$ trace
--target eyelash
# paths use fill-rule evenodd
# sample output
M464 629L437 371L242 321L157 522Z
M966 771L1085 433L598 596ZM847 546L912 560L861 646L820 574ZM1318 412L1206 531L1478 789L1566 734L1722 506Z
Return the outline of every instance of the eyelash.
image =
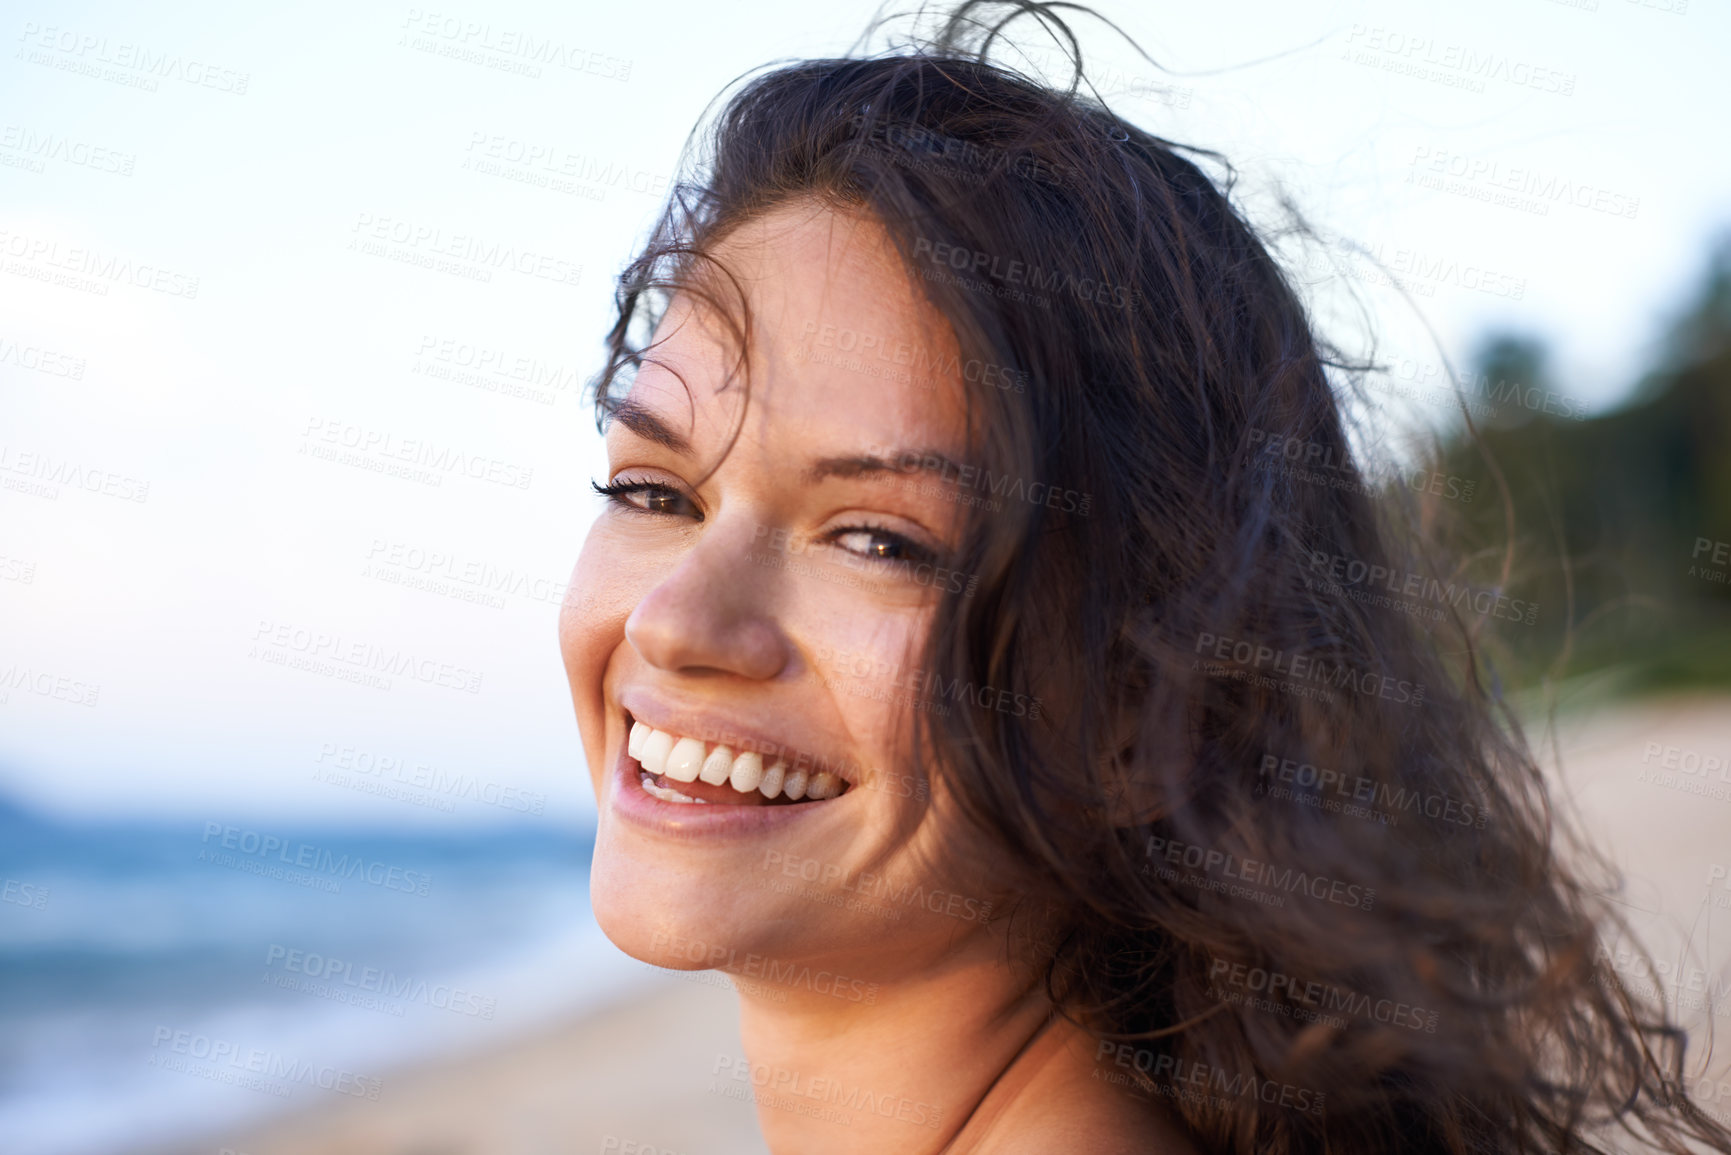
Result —
M651 509L628 500L633 494L644 493L668 496L690 504L689 499L671 486L649 481L616 481L605 484L592 481L592 488L597 494L607 498L610 503L630 512L678 516L666 510ZM703 520L700 513L697 520Z
M882 525L863 523L838 528L828 535L826 544L834 544L835 540L850 534L867 533L889 541L902 552L894 557L848 550L843 551L868 562L894 563L899 561L917 564L931 563L937 559L934 551ZM653 481L624 480L604 484L592 481L592 490L623 511L654 516L684 516L665 509L652 509L630 500L633 495L643 493L669 497L691 506L690 499L673 487ZM696 520L703 520L701 513L695 513Z

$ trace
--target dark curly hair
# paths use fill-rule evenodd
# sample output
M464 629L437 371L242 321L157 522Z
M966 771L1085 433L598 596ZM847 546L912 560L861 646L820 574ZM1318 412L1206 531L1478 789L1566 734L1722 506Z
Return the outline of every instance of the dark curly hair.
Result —
M673 292L691 293L731 317L743 367L749 329L710 252L742 221L801 198L872 216L884 225L925 298L952 328L964 359L1001 367L1016 389L969 379L970 459L990 489L1081 497L969 503L959 569L979 581L943 600L920 662L943 684L989 685L1048 704L1037 716L980 708L919 712L918 736L934 786L1003 853L1008 917L1057 1008L1100 1038L1114 1074L1164 1095L1204 1150L1253 1153L1601 1151L1619 1129L1665 1151L1731 1150L1731 1135L1680 1094L1685 1032L1595 964L1600 933L1616 919L1581 873L1592 859L1566 838L1515 718L1492 687L1470 612L1413 615L1345 594L1343 572L1381 573L1424 584L1445 570L1429 529L1443 482L1385 486L1358 451L1343 399L1362 367L1321 341L1288 277L1233 202L1233 171L1217 154L1167 141L1117 117L1090 92L1059 3L968 0L931 37L884 54L796 62L748 79L722 106L641 254L621 274L607 363L592 385L600 425L619 402ZM1078 78L1065 91L987 59L1010 21L1026 14L1067 40ZM1312 1089L1296 1110L1259 1088ZM1228 1093L1173 1095L1179 1083Z

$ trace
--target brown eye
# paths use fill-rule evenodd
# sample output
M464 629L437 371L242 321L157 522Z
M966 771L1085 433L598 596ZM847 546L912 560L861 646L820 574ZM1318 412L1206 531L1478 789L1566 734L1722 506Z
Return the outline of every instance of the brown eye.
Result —
M927 562L933 559L932 551L899 534L875 527L861 526L840 531L831 537L832 543L849 552L871 560Z
M685 517L702 520L702 514L689 499L677 489L661 483L646 481L617 481L605 485L592 482L594 491L620 507L638 512Z

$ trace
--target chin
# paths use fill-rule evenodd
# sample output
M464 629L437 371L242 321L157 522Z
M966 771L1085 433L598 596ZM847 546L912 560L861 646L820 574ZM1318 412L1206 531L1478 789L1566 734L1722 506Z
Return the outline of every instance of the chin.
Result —
M725 966L728 958L758 950L756 929L762 925L739 889L739 879L712 877L694 867L685 870L654 859L647 847L631 847L631 834L604 823L598 833L590 879L590 901L597 924L618 949L637 960L667 969L694 970Z

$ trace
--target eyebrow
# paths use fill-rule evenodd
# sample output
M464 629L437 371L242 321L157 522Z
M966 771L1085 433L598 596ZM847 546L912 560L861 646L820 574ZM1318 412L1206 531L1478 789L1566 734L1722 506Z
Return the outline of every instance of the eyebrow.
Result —
M628 396L610 409L609 418L617 421L639 437L664 447L682 456L690 457L694 454L689 440L674 430L646 406Z
M870 478L889 473L931 472L948 477L960 471L960 466L945 454L929 450L891 450L887 457L871 453L820 458L805 469L802 478L806 484L815 484L831 478L852 479ZM627 397L610 410L609 416L643 439L667 448L682 456L693 457L693 450L688 439L673 429L645 405Z
M888 458L872 454L820 458L804 471L803 479L808 484L814 484L830 478L858 479L888 473L934 472L947 477L961 468L952 460L937 451L892 450Z

